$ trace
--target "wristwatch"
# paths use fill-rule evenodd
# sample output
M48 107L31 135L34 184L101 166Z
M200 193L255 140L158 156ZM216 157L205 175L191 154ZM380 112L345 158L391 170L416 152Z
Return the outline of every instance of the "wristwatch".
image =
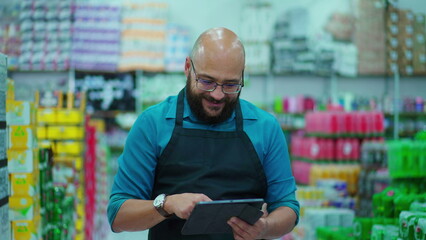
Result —
M156 210L164 217L169 217L173 214L169 214L166 210L165 212L164 206L166 199L167 195L165 194L160 194L154 199L153 204Z

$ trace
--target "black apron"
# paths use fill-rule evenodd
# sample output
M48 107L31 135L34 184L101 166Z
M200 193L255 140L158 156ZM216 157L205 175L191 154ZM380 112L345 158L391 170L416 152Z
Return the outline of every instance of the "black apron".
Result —
M247 135L243 130L243 120L239 101L235 108L236 120L236 131L227 132L196 129L183 129L184 98L185 87L178 95L175 126L171 139L158 160L155 176L152 199L162 193L168 194L191 193L203 193L213 200L256 198L265 198L267 190L266 176L260 161L252 143ZM181 235L181 229L186 221L174 216L163 221L149 230L149 239L154 240L197 239L216 239L220 240L233 239L232 234L196 235Z

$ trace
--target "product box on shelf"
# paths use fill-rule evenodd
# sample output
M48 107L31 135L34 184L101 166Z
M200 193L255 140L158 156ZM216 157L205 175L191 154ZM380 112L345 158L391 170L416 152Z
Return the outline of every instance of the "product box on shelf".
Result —
M6 81L6 99L9 100L14 100L15 98L15 93L14 95L15 90L13 89L15 89L15 85L13 80L9 78L7 78Z
M30 125L26 125L24 126L9 126L8 141L9 139L9 148L12 149L30 149L36 147L35 132L35 127Z
M47 138L50 139L55 140L53 139L60 140L80 140L84 138L84 128L79 126L48 126L47 129Z
M82 170L83 166L83 158L79 156L68 156L56 155L54 161L56 163L71 163L73 164L70 164L74 166L76 171L78 171Z
M38 108L37 113L37 123L40 124L55 124L57 121L57 111L56 109L48 108Z
M63 105L63 95L62 91L44 91L42 92L36 91L35 96L35 101L38 107L41 108L61 108Z
M34 103L26 101L20 101L8 100L6 111L6 118L8 125L12 126L21 125L30 125L35 124L36 118L36 109L34 105Z
M421 219L426 219L426 212L419 212L403 211L399 216L399 218L400 236L404 239L414 239L415 233L421 229L415 229L415 227Z
M38 126L36 131L36 136L38 140L43 140L48 138L47 132L47 128L49 127L45 126Z
M81 124L84 120L84 115L83 111L76 109L61 109L57 111L57 115L58 123L69 124Z
M8 169L10 173L30 173L38 170L38 155L37 153L38 149L32 149L20 150L10 149L7 151L8 161Z
M11 192L11 196L15 197L22 196L20 197L25 197L27 196L32 197L39 194L39 176L38 172L33 172L35 173L14 173L10 174Z
M79 141L60 141L55 143L54 152L59 154L60 155L71 155L76 156L80 155L84 153L84 146L83 142Z
M33 220L35 216L36 216L40 214L40 207L38 202L39 202L38 198L28 197L19 197L11 196L9 199L9 216L11 221L20 220Z
M413 22L414 31L417 33L425 33L426 31L426 19L425 14L420 13L416 13L415 15L414 24Z
M58 123L69 124L81 124L83 121L84 123L84 112L80 110L76 109L60 109L58 110L57 111L57 121Z
M37 216L35 219L31 220L25 220L11 221L12 229L12 239L15 240L36 240L40 239L40 235L41 231L40 229L41 225L40 224L40 220L37 220Z

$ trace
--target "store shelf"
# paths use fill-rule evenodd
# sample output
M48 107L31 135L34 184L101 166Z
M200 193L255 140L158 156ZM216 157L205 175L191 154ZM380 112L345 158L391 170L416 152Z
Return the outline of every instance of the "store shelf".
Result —
M401 112L397 114L401 117L408 118L422 118L426 117L426 112ZM392 117L396 114L390 113L385 113L384 116L387 117Z

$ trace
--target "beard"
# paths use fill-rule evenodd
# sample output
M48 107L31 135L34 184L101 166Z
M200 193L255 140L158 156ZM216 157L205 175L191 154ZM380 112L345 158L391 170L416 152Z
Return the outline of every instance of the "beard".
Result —
M236 99L230 99L225 96L222 100L218 101L213 98L209 96L209 92L205 92L205 94L196 94L191 88L190 80L188 76L186 86L186 94L189 105L192 111L196 117L200 120L209 124L215 124L223 122L229 118L232 114L235 109L235 107L239 98L240 92ZM202 99L212 102L217 103L225 103L225 104L222 110L218 115L214 116L209 116L205 110L202 104Z

